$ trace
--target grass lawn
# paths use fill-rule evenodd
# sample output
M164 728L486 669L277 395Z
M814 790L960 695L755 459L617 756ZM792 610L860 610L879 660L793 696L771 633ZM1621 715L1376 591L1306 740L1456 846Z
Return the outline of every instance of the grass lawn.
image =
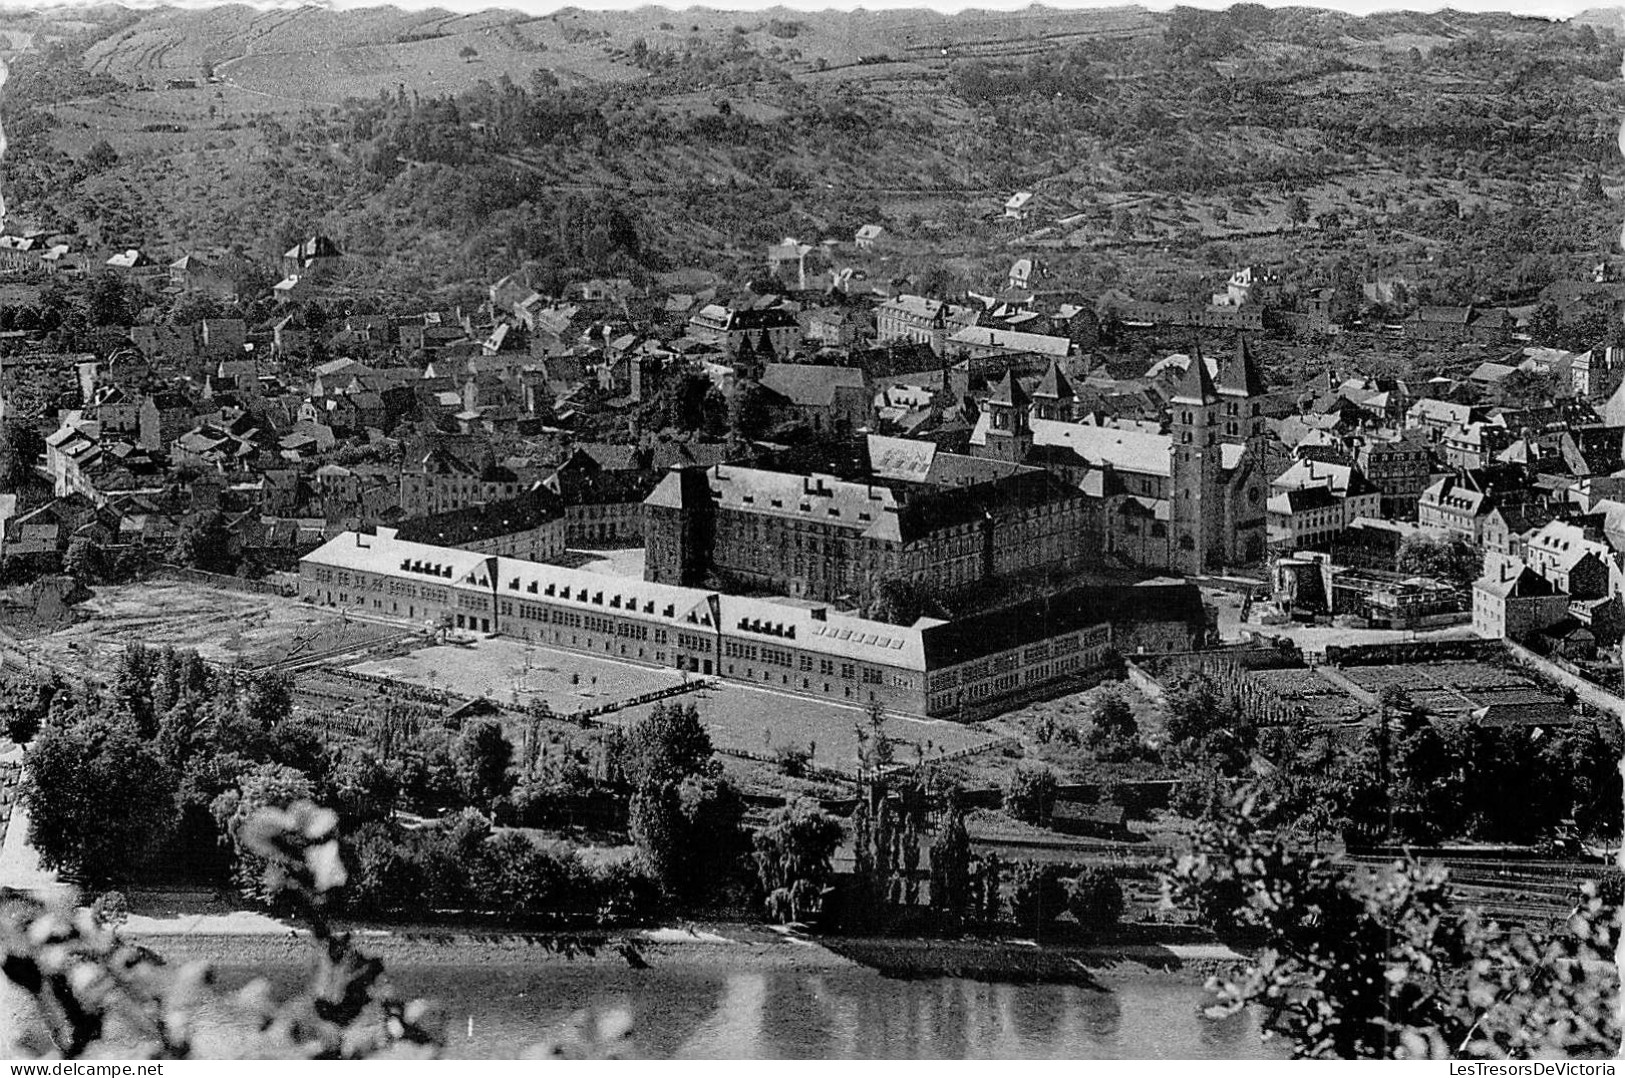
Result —
M613 577L643 579L646 559L646 550L640 546L624 548L600 550L572 550L567 553L573 559L577 557L584 559L577 567L583 570Z
M863 709L726 682L679 699L695 703L717 749L771 755L778 747L814 745L813 765L848 774L855 770L858 750L857 725L868 722ZM929 760L967 748L988 744L996 738L980 729L945 720L931 720L889 714L885 729L896 745L896 759L902 763ZM605 723L630 724L645 716L653 705L643 705L604 716Z
M676 670L633 665L570 651L562 651L499 638L479 640L471 645L438 645L419 649L405 655L361 663L349 668L357 672L442 689L467 697L487 696L501 704L542 702L556 712L570 713L683 683L685 677Z

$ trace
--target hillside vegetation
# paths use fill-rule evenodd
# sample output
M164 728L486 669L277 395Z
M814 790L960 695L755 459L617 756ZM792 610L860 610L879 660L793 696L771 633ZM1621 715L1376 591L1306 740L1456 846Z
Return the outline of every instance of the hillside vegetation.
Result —
M525 261L552 273L648 274L689 263L724 273L758 274L764 245L786 235L847 240L861 223L885 224L894 244L871 269L945 286L983 284L1017 253L1041 252L1053 273L1086 290L1121 286L1151 300L1203 296L1214 274L1247 260L1291 265L1306 282L1377 273L1404 276L1423 302L1517 301L1596 262L1618 227L1608 194L1621 181L1615 148L1621 51L1611 28L1498 15L1394 13L1367 17L1241 5L1226 12L1113 10L1000 14L669 12L451 15L443 12L88 9L72 23L41 13L0 17L14 73L2 108L13 148L2 172L13 213L97 247L232 248L268 260L299 235L326 231L356 257L354 285L427 298L460 295ZM1038 191L1041 213L1021 225L999 219L999 206L1014 189Z

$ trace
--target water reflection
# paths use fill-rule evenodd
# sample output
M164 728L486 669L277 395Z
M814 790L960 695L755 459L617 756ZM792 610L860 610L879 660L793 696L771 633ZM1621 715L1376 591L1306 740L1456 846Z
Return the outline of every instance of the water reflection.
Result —
M668 961L643 972L598 963L543 965L458 967L391 965L392 978L404 991L438 1000L449 1019L448 1054L458 1057L513 1058L584 1008L601 1010L622 1005L634 1015L636 1053L649 1058L1244 1058L1282 1055L1282 1049L1262 1046L1251 1014L1215 1021L1200 1015L1209 998L1201 986L1160 978L1114 980L1102 988L1068 985L1007 985L951 978L894 981L862 968L730 970ZM222 979L228 990L264 971L227 968ZM229 1017L211 1014L212 1032L229 1044ZM280 987L292 985L300 972L292 968L271 974ZM467 1018L473 1017L473 1037L467 1035Z

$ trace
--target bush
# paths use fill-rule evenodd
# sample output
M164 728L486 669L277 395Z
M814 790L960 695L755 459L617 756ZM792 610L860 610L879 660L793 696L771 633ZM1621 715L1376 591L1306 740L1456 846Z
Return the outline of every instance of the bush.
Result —
M114 890L103 893L95 900L90 909L91 918L97 927L107 930L115 930L129 919L129 911L126 897L122 892Z
M353 869L350 875L350 885L345 894L346 904L355 912L365 914L386 914L417 907L420 911L426 900L424 892L426 877L423 862L423 841L416 836L407 836L384 824L371 824L359 830L351 841L349 860Z
M488 809L513 785L510 770L513 757L513 746L506 738L499 723L492 720L479 720L464 728L454 743L453 758L469 804Z
M774 751L775 760L782 774L796 779L805 775L811 760L811 753L806 747L789 744L778 746Z
M1062 874L1062 865L1023 861L1016 864L1012 875L1009 893L1009 919L1018 929L1039 934L1044 926L1053 921L1068 909L1068 891L1066 881Z
M801 920L821 908L822 890L830 875L833 856L843 837L841 822L809 800L797 799L774 811L763 828L754 835L755 857L759 879L771 913L782 922Z
M574 851L566 847L539 848L526 835L507 831L485 842L473 867L470 893L485 908L510 917L523 917L546 913L562 913L574 908L596 908L596 897L591 876Z
M609 924L644 923L654 919L663 909L659 885L637 863L630 861L620 861L601 865L594 870L593 881L597 897L597 916L600 923Z
M1191 819L1199 819L1205 817L1222 801L1227 789L1225 782L1217 772L1211 769L1198 769L1188 773L1179 781L1169 807L1178 815Z
M1047 766L1023 763L1017 766L1005 788L1003 804L1006 812L1017 820L1040 825L1047 825L1055 798L1058 783L1054 771Z
M1111 689L1101 695L1091 711L1087 743L1101 759L1111 761L1132 758L1140 749L1138 723L1130 706L1119 691Z
M1114 873L1109 869L1098 867L1088 867L1069 884L1067 896L1067 906L1080 927L1094 931L1114 927L1121 919L1125 906L1122 889Z

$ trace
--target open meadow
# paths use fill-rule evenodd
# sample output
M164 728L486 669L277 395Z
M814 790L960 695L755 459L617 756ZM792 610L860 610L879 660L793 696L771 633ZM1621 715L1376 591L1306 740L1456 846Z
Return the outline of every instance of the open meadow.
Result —
M552 711L569 714L685 683L684 674L675 670L617 662L581 653L540 647L509 639L484 638L472 642L431 646L400 655L360 663L347 668L356 673L424 686L472 699L485 697L500 705L523 707L543 704Z

